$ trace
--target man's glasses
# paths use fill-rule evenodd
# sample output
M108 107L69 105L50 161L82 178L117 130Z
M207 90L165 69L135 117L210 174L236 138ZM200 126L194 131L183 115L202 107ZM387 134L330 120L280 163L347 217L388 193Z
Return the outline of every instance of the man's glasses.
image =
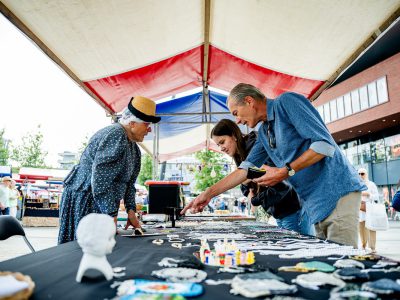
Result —
M365 173L359 173L359 175L365 175Z
M268 122L267 133L269 144L269 145L272 149L276 148L276 141L275 137L273 133L271 133L270 124L270 122Z

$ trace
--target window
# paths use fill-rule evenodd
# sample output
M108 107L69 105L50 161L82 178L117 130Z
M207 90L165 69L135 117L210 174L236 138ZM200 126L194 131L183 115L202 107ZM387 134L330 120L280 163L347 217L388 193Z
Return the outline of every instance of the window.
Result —
M352 114L352 107L350 94L349 93L344 96L344 104L345 112L345 116L348 116Z
M351 92L351 99L352 103L353 113L356 113L360 111L360 106L359 95L359 91L357 90L355 90Z
M372 107L377 105L378 103L377 93L376 86L376 82L371 82L373 83L368 84L368 89L369 103L369 107Z
M331 117L331 121L334 121L338 119L337 113L336 100L337 99L330 101L330 105Z
M368 98L368 93L367 86L364 86L359 89L360 102L360 106L361 110L363 110L368 109L369 105Z
M387 158L389 160L395 160L400 159L400 134L399 134L392 136L384 138L385 142Z
M377 85L377 89L378 101L379 103L383 103L388 101L388 95L387 86L386 77L382 77L384 78L380 78L376 83Z
M330 122L331 122L330 109L330 107L329 102L323 105L324 109L324 120L326 124Z
M337 112L338 118L343 118L345 116L344 111L344 106L343 97L340 97L336 99L337 105Z

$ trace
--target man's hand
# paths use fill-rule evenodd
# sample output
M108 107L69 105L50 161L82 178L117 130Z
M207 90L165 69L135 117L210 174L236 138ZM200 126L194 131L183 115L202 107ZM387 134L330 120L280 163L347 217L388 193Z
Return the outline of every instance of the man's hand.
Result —
M141 228L141 227L140 223L137 217L135 212L133 210L129 210L128 215L128 219L126 224L125 229L126 230L131 226L136 229L137 228Z
M204 207L211 201L211 197L208 196L207 190L206 190L198 196L187 205L184 208L181 212L182 215L186 213L186 211L190 209L191 212L193 213L197 213L203 211Z
M266 174L262 176L253 180L253 181L262 186L273 186L282 181L288 178L288 172L286 168L287 167L281 168L272 167L265 165L264 164L261 168L265 170L266 170Z

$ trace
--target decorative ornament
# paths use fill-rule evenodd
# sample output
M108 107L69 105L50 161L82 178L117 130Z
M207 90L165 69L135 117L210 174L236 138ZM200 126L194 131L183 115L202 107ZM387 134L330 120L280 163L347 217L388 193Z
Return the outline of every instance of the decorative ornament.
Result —
M156 277L158 278L165 279L172 282L190 282L195 283L203 281L207 276L207 273L201 270L186 268L167 268L158 270L152 272L151 275Z

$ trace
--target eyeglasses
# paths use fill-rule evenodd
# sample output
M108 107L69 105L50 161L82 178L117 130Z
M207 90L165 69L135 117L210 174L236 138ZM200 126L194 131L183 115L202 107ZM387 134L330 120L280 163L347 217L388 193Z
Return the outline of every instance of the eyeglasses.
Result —
M272 131L270 128L270 122L268 122L267 133L269 144L269 145L272 149L276 148L276 141L275 137L273 133L271 133Z
M365 173L359 173L359 175L365 175Z

